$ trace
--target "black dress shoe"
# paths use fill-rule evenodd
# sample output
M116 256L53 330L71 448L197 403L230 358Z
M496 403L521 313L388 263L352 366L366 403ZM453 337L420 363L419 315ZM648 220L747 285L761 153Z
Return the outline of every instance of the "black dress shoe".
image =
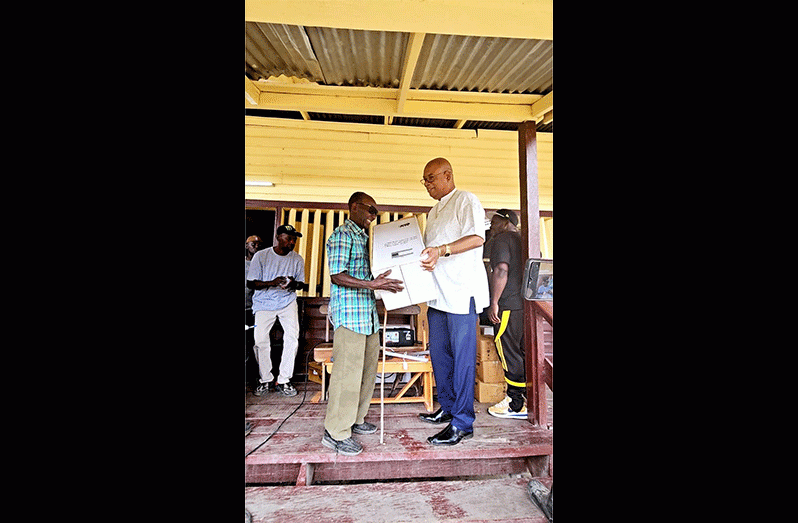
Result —
M473 435L473 431L468 432L457 429L450 423L447 427L437 434L426 439L431 445L455 445L461 441L466 439L470 439Z
M425 422L437 424L442 423L448 423L452 421L453 417L451 414L443 412L442 408L439 408L437 411L431 414L418 414L419 418Z

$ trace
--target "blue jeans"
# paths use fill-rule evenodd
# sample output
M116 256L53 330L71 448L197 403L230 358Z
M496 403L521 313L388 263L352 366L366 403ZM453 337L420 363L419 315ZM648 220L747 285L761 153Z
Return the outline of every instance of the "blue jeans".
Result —
M477 315L472 297L469 314L457 314L442 312L429 306L427 315L430 329L430 354L438 392L438 401L442 409L453 416L452 424L455 428L466 431L472 431L475 418L474 406L476 343Z

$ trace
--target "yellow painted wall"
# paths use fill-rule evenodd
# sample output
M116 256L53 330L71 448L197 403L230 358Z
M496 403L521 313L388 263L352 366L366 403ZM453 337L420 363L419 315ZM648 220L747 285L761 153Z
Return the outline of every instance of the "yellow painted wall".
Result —
M438 129L245 117L245 179L253 181L272 181L275 187L245 187L245 199L326 203L345 203L354 191L362 190L374 197L378 205L415 206L431 207L437 202L430 198L420 181L425 164L432 158L444 156L452 163L457 187L475 193L485 208L503 208L520 209L517 133L507 131ZM290 209L288 221L304 234L295 247L306 261L306 281L312 284L308 292L299 291L300 296L329 296L329 276L324 253L324 244L334 228L342 223L348 212L312 208ZM552 133L537 133L540 210L553 210L552 200L553 144ZM553 258L553 218L540 218L542 257ZM381 213L378 223L395 220L407 215L396 213ZM325 227L316 227L324 213ZM321 286L320 292L316 292L316 284Z
M553 218L540 218L540 234L541 252L543 258L553 258Z
M420 182L425 164L433 158L440 156L447 158L453 166L456 187L475 193L485 208L503 208L520 209L518 165L518 136L514 131L439 129L396 126L278 119L245 116L245 180L275 182L275 187L245 187L246 199L338 203L346 202L353 191L362 190L371 195L379 205L433 206L436 202L428 194ZM540 210L553 210L553 133L537 133Z

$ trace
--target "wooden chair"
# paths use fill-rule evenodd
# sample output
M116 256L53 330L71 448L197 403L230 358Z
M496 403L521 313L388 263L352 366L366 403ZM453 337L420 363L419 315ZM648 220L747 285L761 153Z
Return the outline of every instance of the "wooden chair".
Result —
M411 372L411 377L403 388L393 395L398 379L395 379L392 387L384 401L386 404L393 403L423 403L429 413L433 411L432 391L433 387L433 377L431 361L419 362L397 357L388 357L385 363L384 373L400 373ZM326 316L325 342L318 344L314 350L313 362L308 362L308 380L321 384L322 390L312 398L311 402L316 403L327 399L327 382L334 365L331 359L333 345L330 339L329 327L331 322L328 304L323 304L320 308L320 312ZM418 305L413 305L388 312L392 315L404 315L417 316L422 311ZM411 347L390 347L393 352L410 352L425 350L425 345L418 343ZM421 383L421 396L404 396L416 382ZM385 310L382 302L378 300L378 313L384 314ZM383 373L381 355L377 373ZM379 404L380 398L373 398L371 404ZM415 321L411 323L415 335Z

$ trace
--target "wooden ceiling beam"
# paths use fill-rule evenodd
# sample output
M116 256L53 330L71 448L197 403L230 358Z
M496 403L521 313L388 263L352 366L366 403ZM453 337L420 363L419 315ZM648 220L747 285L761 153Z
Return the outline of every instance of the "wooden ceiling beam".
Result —
M545 114L553 111L553 90L532 104L531 109L532 115L532 119L539 121L544 118Z
M250 79L245 75L245 105L249 106L253 105L257 106L259 103L260 95L260 91Z
M544 104L536 105L547 97L531 94L505 94L470 92L440 91L424 89L408 89L401 113L397 108L402 89L386 88L324 86L309 84L292 84L261 82L251 82L247 79L245 94L257 101L257 107L263 109L362 115L403 116L418 118L440 118L447 119L519 122L542 118L545 113L551 111L551 96ZM245 107L252 107L251 102L245 101ZM541 111L537 117L533 114L536 110Z
M553 0L536 0L489 2L482 0L371 0L367 3L360 0L304 0L300 2L293 0L245 0L245 21L275 23L304 26L310 26L418 33L427 33L549 40L553 40Z
M299 111L342 114L401 116L416 118L440 118L444 119L519 122L533 119L531 105L527 104L495 103L483 103L472 101L439 101L418 99L413 96L414 90L410 90L401 114L397 111L397 98L371 97L348 97L329 94L290 94L265 91L260 93L258 108L263 109ZM393 89L394 95L398 91Z
M396 112L399 114L403 113L405 103L407 98L410 85L422 46L424 41L425 33L411 33L407 45L401 72L399 91L399 95L397 101L397 107Z

